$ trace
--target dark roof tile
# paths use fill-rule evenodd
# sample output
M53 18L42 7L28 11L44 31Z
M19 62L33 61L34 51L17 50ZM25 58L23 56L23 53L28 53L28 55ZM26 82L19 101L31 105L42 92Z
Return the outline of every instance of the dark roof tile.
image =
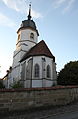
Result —
M42 56L43 55L54 59L53 60L55 63L55 58L52 54L45 42L43 40L41 41L33 47L24 55L20 61L21 62L25 60L31 56Z

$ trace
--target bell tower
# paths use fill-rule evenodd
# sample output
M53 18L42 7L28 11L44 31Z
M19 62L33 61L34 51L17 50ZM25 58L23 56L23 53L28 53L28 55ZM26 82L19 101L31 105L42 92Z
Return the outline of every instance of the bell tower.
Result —
M18 38L17 39L16 50L20 49L19 48L25 51L27 51L36 44L37 44L38 40L38 38L39 34L34 21L32 20L31 13L31 4L29 4L29 13L27 17L28 17L28 19L21 22L23 23L21 25L17 32Z
M39 34L37 29L36 26L35 22L32 20L31 13L31 4L29 4L29 13L27 17L27 20L22 21L22 22L19 29L17 31L17 37L16 50L14 51L13 62L13 66L12 67L14 71L14 76L15 74L15 69L17 73L18 72L19 72L20 64L19 62L26 52L29 52L27 51L33 47L33 46L37 44L38 40L38 38ZM19 74L18 73L18 77L16 76L18 78L19 78Z

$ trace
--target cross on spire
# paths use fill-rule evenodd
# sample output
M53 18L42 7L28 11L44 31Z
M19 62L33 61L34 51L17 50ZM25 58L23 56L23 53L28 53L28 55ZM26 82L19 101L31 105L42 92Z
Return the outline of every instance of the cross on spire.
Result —
M29 8L28 20L31 20L31 3L30 1Z

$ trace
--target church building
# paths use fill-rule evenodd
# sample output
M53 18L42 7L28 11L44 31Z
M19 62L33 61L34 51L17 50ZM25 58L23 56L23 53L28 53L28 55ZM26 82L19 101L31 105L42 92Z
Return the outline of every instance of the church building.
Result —
M57 84L57 80L56 67L55 58L46 44L45 41L41 40L39 43L38 40L39 33L38 31L35 23L32 19L31 14L31 4L29 7L29 12L27 20L22 21L21 25L17 32L18 38L17 37L16 50L14 51L13 60L12 69L8 76L8 87L14 83L14 81L16 82L20 81L24 88L28 88L45 87L51 87Z

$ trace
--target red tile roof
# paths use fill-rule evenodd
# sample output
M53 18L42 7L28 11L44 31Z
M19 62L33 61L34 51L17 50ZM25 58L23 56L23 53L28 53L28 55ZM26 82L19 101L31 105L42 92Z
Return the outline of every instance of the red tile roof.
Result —
M45 42L43 40L41 41L33 47L24 55L20 61L21 62L25 60L31 56L43 56L43 55L54 59L53 60L55 63L55 58L52 54Z

